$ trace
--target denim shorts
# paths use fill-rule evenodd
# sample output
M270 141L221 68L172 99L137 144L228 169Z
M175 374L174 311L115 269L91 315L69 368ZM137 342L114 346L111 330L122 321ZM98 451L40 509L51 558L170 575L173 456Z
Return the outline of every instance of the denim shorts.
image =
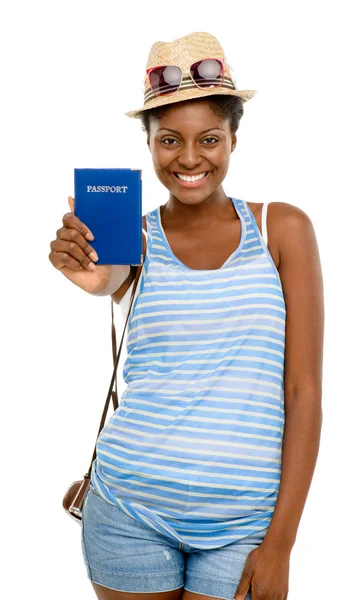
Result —
M248 554L262 542L264 535L263 531L220 548L201 550L168 538L125 513L122 509L111 504L102 498L91 483L84 500L81 525L81 545L88 578L92 581L113 590L138 593L149 593L169 591L183 587L191 592L228 600L233 600ZM251 600L251 588L244 599Z

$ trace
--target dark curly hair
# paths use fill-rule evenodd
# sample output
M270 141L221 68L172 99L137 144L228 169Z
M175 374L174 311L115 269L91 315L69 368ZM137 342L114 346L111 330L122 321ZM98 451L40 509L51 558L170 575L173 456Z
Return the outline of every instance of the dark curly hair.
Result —
M213 96L191 99L183 102L190 102L207 101L214 113L218 116L230 122L230 128L232 134L236 132L239 126L240 120L243 115L243 99L237 96L225 95L213 95ZM140 117L142 124L142 128L148 135L150 131L150 120L159 118L165 114L166 110L173 105L169 104L143 111Z

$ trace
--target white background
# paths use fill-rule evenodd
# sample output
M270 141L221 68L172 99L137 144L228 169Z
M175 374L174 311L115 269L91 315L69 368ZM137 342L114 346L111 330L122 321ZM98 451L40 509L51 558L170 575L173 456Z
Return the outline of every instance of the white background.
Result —
M356 2L287 1L157 2L84 1L40 2L3 2L0 17L1 66L3 89L1 96L2 195L1 210L1 293L2 527L2 592L6 598L70 599L95 597L85 571L80 544L80 528L62 509L62 498L70 482L81 478L88 468L111 375L110 299L91 297L69 282L48 260L50 245L68 207L66 198L73 194L74 167L134 167L143 169L143 214L167 201L167 191L156 178L140 121L126 117L123 112L143 106L142 83L149 49L156 40L169 41L195 31L208 31L217 37L236 73L238 89L257 89L256 97L246 103L224 188L227 194L253 202L285 201L301 208L312 218L320 250L325 286L326 314L322 440L317 466L291 557L289 600L355 598L358 584L359 502L358 492L359 330L356 287L359 277L359 41ZM122 320L117 306L117 321L120 334Z

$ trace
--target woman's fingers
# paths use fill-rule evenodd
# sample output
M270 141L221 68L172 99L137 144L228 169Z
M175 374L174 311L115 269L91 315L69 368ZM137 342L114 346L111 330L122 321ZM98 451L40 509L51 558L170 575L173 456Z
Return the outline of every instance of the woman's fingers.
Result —
M65 228L76 229L83 237L90 241L94 239L94 237L92 233L72 212L67 212L64 216L62 221Z
M65 252L59 252L52 250L49 255L49 258L51 262L56 269L60 270L64 267L68 267L74 271L83 270L83 265L69 254Z
M74 261L68 258L74 259L79 263L75 267L81 266L94 271L95 263L98 259L96 252L92 248L79 234L76 230L67 230L63 227L56 240L52 241L50 245L52 253L55 253L52 262L57 268L61 268L64 266L69 266L70 268L74 265ZM77 236L80 236L79 240Z
M56 233L57 239L64 240L68 241L77 245L81 249L83 253L90 257L91 260L95 261L99 260L96 252L79 231L75 229L71 229L64 227L59 229Z

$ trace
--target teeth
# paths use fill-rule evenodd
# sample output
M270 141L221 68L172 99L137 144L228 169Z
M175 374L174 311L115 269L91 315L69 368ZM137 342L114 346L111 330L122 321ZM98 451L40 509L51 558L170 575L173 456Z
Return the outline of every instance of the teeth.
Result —
M205 173L195 176L188 176L177 173L177 176L182 180L189 182L194 182L199 180L205 177L206 173L205 171Z

